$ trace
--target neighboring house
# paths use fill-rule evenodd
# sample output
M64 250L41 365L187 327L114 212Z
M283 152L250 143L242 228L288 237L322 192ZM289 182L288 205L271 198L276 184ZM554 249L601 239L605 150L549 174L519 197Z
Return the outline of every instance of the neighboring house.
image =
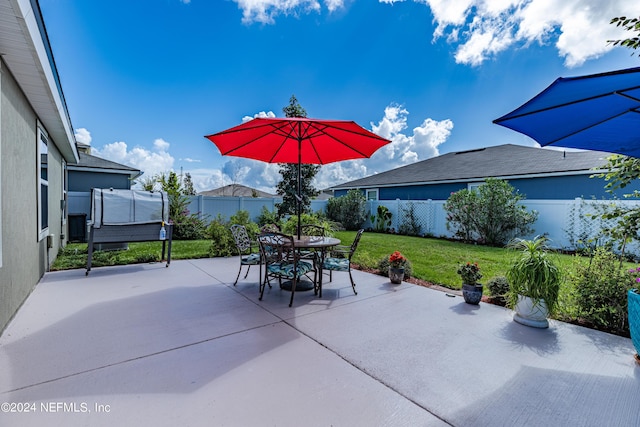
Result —
M75 164L68 164L68 191L73 192L90 192L92 188L106 188L129 189L136 178L142 175L141 171L137 169L91 155L90 147L82 144L78 144L79 161Z
M68 217L67 226L68 240L74 242L86 242L88 237L87 232L86 221L90 219L91 207L91 189L99 188L130 189L135 179L143 174L140 170L91 155L90 145L77 143L79 160L76 164L68 163L68 202L67 206Z
M449 153L360 179L332 187L336 196L344 195L349 189L361 189L369 200L446 200L451 193L466 188L473 188L482 184L485 178L490 177L504 179L528 199L554 200L584 198L612 198L604 189L605 182L603 178L590 178L594 173L601 172L610 153L591 151L563 151L508 144L466 151ZM617 193L618 197L635 189L640 189L637 183Z
M199 196L222 197L252 197L269 198L278 197L278 196L265 192L245 186L240 184L231 184L226 186L220 187L216 189L205 191L198 193Z
M0 333L55 259L59 250L66 242L67 165L79 161L72 127L50 45L37 1L0 0L0 263Z
M334 197L333 194L333 192L334 191L325 189L325 190L320 191L320 192L313 200L321 201L325 201L330 199Z

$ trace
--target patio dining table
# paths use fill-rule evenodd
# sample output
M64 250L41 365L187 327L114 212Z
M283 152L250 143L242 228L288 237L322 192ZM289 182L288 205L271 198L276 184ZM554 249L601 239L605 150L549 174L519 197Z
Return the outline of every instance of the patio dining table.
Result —
M293 243L294 241L294 247L299 250L304 249L310 249L318 251L320 254L320 262L317 264L321 267L327 248L333 247L338 245L342 242L340 240L334 237L316 236L301 236L299 239L294 236ZM296 291L307 291L315 288L312 282L305 280L297 282ZM284 282L282 288L286 290L291 290L291 282ZM319 274L322 274L322 271L318 271Z

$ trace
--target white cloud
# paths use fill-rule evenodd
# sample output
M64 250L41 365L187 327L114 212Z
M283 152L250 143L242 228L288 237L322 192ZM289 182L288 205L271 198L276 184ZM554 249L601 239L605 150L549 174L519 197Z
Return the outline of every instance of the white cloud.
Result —
M274 118L277 116L271 111L267 112L262 111L252 116L244 116L242 119L242 123L244 123L251 120L255 118Z
M509 48L526 46L532 43L547 44L555 44L560 57L564 58L566 66L571 67L579 66L588 60L600 57L611 49L605 40L628 37L622 31L609 23L611 18L625 14L629 16L640 16L640 3L626 0L565 0L561 1L543 0L413 0L418 3L423 3L430 8L437 26L434 32L434 40L444 36L448 43L456 44L455 60L459 63L476 66ZM378 0L382 3L393 3L393 0Z
M314 186L319 189L324 189L337 184L353 180L439 155L438 147L447 140L453 127L453 122L448 119L440 121L427 118L409 134L406 132L409 112L400 105L393 104L385 108L384 115L377 124L371 123L371 131L393 141L379 150L371 158L332 163L322 166L314 181ZM220 169L196 169L184 170L191 174L195 189L199 192L237 183L268 192L275 193L275 187L280 180L279 165L248 159L230 157ZM253 117L273 116L268 113L260 112Z
M215 189L227 185L234 183L245 185L262 191L275 193L275 187L280 179L279 168L278 164L270 164L263 162L247 159L234 158L224 163L221 169L193 169L186 171L191 174L195 189L198 192Z
M300 13L305 13L318 12L322 9L320 3L316 0L233 0L243 12L242 22L246 24L257 22L265 24L272 24L275 22L274 18L280 15L296 15ZM324 0L325 7L332 12L344 6L344 0Z
M187 158L189 157L185 158L181 158L180 160L188 163L199 163L202 161L198 159Z
M322 189L341 183L353 180L433 157L439 155L438 147L448 139L453 128L453 122L448 119L437 121L430 118L425 119L420 126L414 128L411 135L403 133L407 128L407 119L409 112L401 106L393 104L385 108L384 117L376 124L371 124L371 131L392 141L392 142L378 150L370 159L361 159L324 165L316 176L315 187Z
M75 131L75 138L78 143L89 145L91 144L92 138L90 133L87 129L83 128L80 128Z
M434 41L442 37L456 48L454 56L457 63L477 66L510 48L527 46L532 43L554 44L560 57L564 58L567 67L579 66L588 60L598 58L613 48L605 41L629 36L608 22L611 18L625 14L629 16L640 16L640 3L627 0L561 0L413 0L430 8L436 28L433 34ZM276 16L318 13L323 9L319 0L234 0L243 14L242 21L247 24L257 23L274 24ZM323 5L330 13L344 6L344 0L324 0ZM377 0L381 3L392 5L406 0Z
M153 151L140 147L136 147L129 149L126 142L114 142L106 145L100 149L92 147L92 154L99 157L136 168L143 171L146 178L172 170L174 159L168 152L170 144L162 139L156 139L153 144L154 148Z

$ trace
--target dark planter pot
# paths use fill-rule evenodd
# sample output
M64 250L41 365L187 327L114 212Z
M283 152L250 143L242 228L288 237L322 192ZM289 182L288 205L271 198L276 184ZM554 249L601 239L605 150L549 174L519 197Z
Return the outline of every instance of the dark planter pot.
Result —
M400 284L404 278L405 270L402 268L389 268L389 278L392 284Z
M631 338L636 351L636 361L640 362L640 294L638 294L636 289L632 289L628 291L628 319Z
M483 285L477 284L478 285L463 284L462 289L463 297L466 303L478 305L481 300L483 293Z

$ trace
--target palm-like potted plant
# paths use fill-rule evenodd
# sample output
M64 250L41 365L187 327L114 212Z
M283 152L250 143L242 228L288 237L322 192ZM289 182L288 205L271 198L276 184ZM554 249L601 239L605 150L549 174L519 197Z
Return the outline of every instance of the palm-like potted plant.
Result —
M514 316L515 321L524 325L547 329L549 325L547 317L556 311L560 286L562 278L561 272L557 265L548 255L548 238L539 236L532 240L516 239L507 246L520 253L508 271L507 276L510 285L509 304L516 312Z
M465 302L476 305L479 304L483 294L483 286L477 282L482 278L482 273L480 272L480 268L477 262L472 263L468 262L459 266L457 273L461 276L463 284L462 285L462 291Z

